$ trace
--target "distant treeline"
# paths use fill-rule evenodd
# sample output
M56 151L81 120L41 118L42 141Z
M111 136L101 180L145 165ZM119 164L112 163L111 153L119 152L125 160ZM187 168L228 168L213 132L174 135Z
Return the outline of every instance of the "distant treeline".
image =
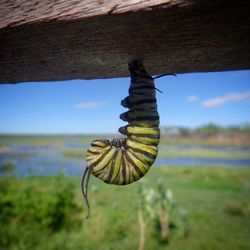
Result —
M162 127L161 130L161 134L166 136L181 137L197 136L206 137L214 136L224 134L222 135L239 134L246 134L250 135L250 123L243 124L238 126L232 125L234 126L229 126L225 127L217 125L217 124L210 123L205 125L194 128L192 128L184 126L174 126Z

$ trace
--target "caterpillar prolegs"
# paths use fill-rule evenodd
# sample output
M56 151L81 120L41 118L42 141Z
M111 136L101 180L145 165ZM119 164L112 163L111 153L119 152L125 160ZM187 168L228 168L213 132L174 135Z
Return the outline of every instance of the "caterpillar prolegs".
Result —
M159 115L157 110L156 91L153 77L149 75L140 61L132 61L129 65L129 70L131 77L131 84L129 90L129 95L120 102L122 106L129 109L127 112L121 114L120 117L123 121L127 121L129 125L119 128L119 132L127 137L123 138L117 138L110 141L105 139L97 139L92 142L90 147L87 152L87 166L84 173L82 181L82 192L88 208L88 212L87 217L89 217L89 204L87 195L89 178L91 174L109 184L122 185L126 185L135 182L144 176L148 171L156 159L158 152L158 146L160 138L159 121Z

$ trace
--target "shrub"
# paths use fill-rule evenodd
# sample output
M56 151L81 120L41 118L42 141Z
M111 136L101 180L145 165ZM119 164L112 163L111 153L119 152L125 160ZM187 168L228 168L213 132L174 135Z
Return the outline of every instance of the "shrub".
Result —
M62 176L56 177L42 177L44 178L31 177L24 179L2 178L0 186L0 222L1 226L0 233L0 246L7 246L16 241L20 241L25 242L25 235L31 239L33 243L39 242L39 234L42 232L51 233L56 232L62 229L66 230L79 225L79 221L77 224L77 216L80 209L74 201L73 185L66 178Z
M183 237L187 236L189 230L188 225L188 220L187 213L183 208L181 211L177 211L176 207L176 203L173 197L173 192L165 187L163 181L159 178L157 181L157 189L147 189L141 184L139 190L139 199L138 218L140 229L140 242L139 249L142 250L144 249L145 241L145 229L151 225L153 226L153 233L155 237L159 243L168 243L171 235L173 234L173 229L177 229L177 234Z

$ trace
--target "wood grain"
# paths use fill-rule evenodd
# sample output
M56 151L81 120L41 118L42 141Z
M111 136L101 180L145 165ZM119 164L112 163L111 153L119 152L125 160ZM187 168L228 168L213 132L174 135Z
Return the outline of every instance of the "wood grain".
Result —
M31 81L41 81L121 77L128 76L127 65L128 61L135 58L142 58L151 74L200 72L230 70L250 69L250 1L200 0L156 0L148 1L144 0L112 1L82 1L78 0L64 1L21 0L17 1L5 1L0 1L0 83L11 83Z

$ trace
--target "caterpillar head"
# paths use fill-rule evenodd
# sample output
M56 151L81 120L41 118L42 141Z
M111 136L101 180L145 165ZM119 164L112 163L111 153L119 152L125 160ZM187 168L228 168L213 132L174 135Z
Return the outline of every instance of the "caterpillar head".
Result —
M152 79L153 78L149 75L145 69L145 68L140 60L134 60L130 62L129 61L128 66L130 73L132 79L140 77L144 77Z

